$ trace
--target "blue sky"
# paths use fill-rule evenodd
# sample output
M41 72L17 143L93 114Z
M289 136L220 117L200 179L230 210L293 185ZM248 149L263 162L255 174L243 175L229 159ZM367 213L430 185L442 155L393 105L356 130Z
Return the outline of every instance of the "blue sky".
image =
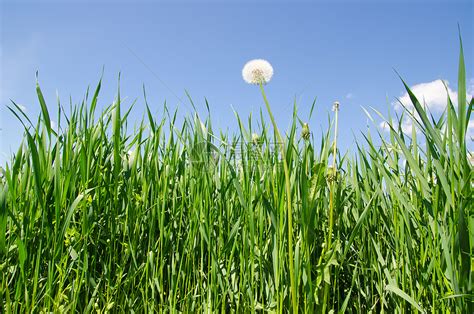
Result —
M141 84L145 84L152 111L160 117L165 98L170 108L179 106L182 116L191 110L183 91L188 90L201 113L205 113L204 96L209 100L214 125L232 132L238 128L232 107L244 118L252 111L256 117L263 104L258 89L242 81L241 69L249 59L264 58L272 63L275 73L266 90L279 125L283 130L288 126L293 101L296 97L301 118L306 121L312 100L317 97L316 109L309 123L317 137L325 126L334 100L340 101L341 141L344 148L353 150L353 136L366 131L367 119L361 106L378 108L383 114L395 109L395 98L403 96L403 87L394 70L398 71L410 86L417 88L433 105L434 110L441 110L445 95L439 95L439 79L448 80L452 95L456 93L458 55L459 51L457 23L461 25L470 91L474 87L473 72L474 6L471 1L384 1L378 4L374 1L316 2L244 2L230 1L226 4L211 2L150 3L146 1L113 3L109 1L88 2L70 1L66 4L56 1L31 2L27 1L14 2L6 0L0 3L1 20L0 135L0 164L4 164L22 141L22 131L20 125L6 108L10 98L25 107L30 117L38 117L39 107L35 92L35 72L39 70L39 82L52 112L56 112L56 90L64 104L68 104L70 95L75 103L80 103L88 85L95 87L105 66L103 89L99 102L104 107L113 101L116 91L118 72L122 73L121 90L126 105L138 99L131 116L131 122L138 122L145 113Z

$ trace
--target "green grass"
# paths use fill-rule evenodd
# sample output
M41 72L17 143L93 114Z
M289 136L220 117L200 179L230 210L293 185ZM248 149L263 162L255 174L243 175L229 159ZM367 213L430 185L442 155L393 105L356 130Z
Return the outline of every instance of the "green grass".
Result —
M295 109L291 129L282 134L274 122L263 86L261 90L272 125L268 124L263 111L257 122L252 116L245 120L235 113L241 130L237 135L213 131L210 116L203 120L196 114L177 124L175 112L152 113L146 103L146 118L129 133L128 112L122 112L119 93L116 101L99 114L96 109L101 84L66 116L61 104L57 106L57 129L51 127L50 113L38 85L37 92L42 111L38 121L32 121L13 103L9 109L24 124L24 141L3 172L0 181L0 303L4 313L35 312L238 312L371 312L378 313L445 312L462 313L473 312L474 248L473 169L469 161L465 135L473 104L466 96L464 63L461 46L457 106L450 104L441 118L436 119L426 112L405 84L417 112L412 117L420 132L408 136L401 131L402 117L389 118L390 135L364 133L365 140L356 144L357 152L353 155L340 153L334 140L335 124L322 135L300 136L302 123ZM259 139L251 139L254 132L259 133Z

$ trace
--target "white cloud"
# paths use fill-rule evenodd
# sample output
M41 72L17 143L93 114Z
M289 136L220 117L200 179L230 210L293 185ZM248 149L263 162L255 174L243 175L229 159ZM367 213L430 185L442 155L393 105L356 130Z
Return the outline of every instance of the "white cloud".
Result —
M386 121L382 121L381 123L380 121L379 127L383 130L388 132L390 131L390 127L388 122Z
M467 89L467 94L472 96L473 94L474 96L474 78L471 78L468 84Z
M51 124L51 128L55 131L57 132L58 131L57 127L57 123L55 121L51 120L50 122Z
M401 126L402 130L405 134L409 134L410 135L412 133L414 125L413 126L413 121L411 117L405 117L402 122ZM416 127L416 132L419 133L418 127L417 129Z
M411 116L407 117L404 117L402 121L401 127L403 132L406 134L410 135L412 133L413 125L413 121L411 117ZM466 134L466 140L474 141L474 119L469 119ZM379 125L380 128L385 131L387 132L391 131L387 121L382 121ZM443 134L446 128L446 124L444 124L442 128L442 129ZM420 131L417 127L415 132L420 133Z
M474 166L474 151L473 153L472 151L468 153L468 158L471 165Z
M350 99L354 98L354 94L353 93L349 93L346 95L346 99Z
M439 113L445 109L447 105L447 96L449 96L451 100L455 105L457 102L457 92L452 90L449 86L447 81L444 81L439 79L431 82L417 84L410 87L411 90L415 95L421 104L432 112ZM410 110L414 107L407 92L406 92L398 99L400 100L392 103L392 104L397 111L403 110L402 104Z
M474 141L474 119L470 119L468 122L468 125L466 135L466 140Z
M405 115L407 116L404 116L401 124L401 128L404 134L411 135L414 126L413 123L413 118L409 115ZM380 130L381 129L386 132L390 132L390 126L388 122L387 121L383 121L379 123ZM398 127L398 122L395 121L393 126L396 130ZM417 133L419 133L419 129L416 129Z
M453 90L449 87L449 83L445 80L438 79L430 82L421 83L411 86L410 88L417 98L421 105L428 109L432 113L436 115L442 113L445 109L447 105L447 100L448 94L455 107L457 103L458 92ZM401 112L405 110L404 107L416 116L417 116L410 98L407 92L404 92L398 99L397 101L392 102L392 105L396 111ZM401 125L403 133L411 134L414 127L412 117L407 113L406 113ZM474 93L474 78L471 78L467 87L467 96L469 100ZM470 120L467 134L468 138L474 136L474 121ZM390 130L385 121L384 121L379 124L381 129L388 131Z

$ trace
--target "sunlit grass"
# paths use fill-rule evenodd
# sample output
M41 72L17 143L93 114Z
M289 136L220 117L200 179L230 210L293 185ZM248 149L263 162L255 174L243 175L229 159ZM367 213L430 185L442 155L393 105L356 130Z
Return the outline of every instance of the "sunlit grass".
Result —
M247 123L236 114L240 129L238 135L215 132L209 119L203 119L196 114L176 124L176 113L166 110L154 115L146 103L146 118L131 132L127 132L128 111L122 112L120 93L114 103L98 114L96 108L101 85L68 115L58 105L57 128L52 128L50 115L38 85L37 92L42 111L41 118L33 122L13 103L10 110L25 125L24 141L0 178L0 302L5 312L130 312L262 312L380 312L473 312L473 277L474 215L472 189L472 166L469 162L465 135L474 100L467 100L463 55L461 46L457 107L450 101L445 113L437 120L426 112L405 84L417 113L412 117L420 133L403 134L400 118L389 118L390 136L365 134L365 141L356 143L356 155L335 153L334 125L323 135L310 134L295 110L290 129L283 134L274 121L262 85L261 89L272 124L270 128L263 113L258 122L250 117Z

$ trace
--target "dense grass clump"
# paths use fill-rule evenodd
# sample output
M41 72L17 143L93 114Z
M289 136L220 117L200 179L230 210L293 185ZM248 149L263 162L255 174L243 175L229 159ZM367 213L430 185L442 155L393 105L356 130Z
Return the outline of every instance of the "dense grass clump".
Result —
M147 118L131 133L127 131L127 112L122 112L120 92L115 102L97 116L96 109L100 87L67 115L59 104L56 129L52 127L49 113L39 86L37 90L42 113L35 125L14 103L10 109L25 126L24 141L0 177L0 303L5 313L32 312L162 312L329 312L447 312L462 313L473 312L474 215L472 189L472 166L469 161L465 135L473 104L467 99L463 57L461 49L457 106L449 99L446 111L438 120L431 117L405 84L415 109L412 119L420 132L402 133L401 118L389 119L390 137L379 136L377 147L370 134L365 134L366 142L358 143L356 155L342 155L337 150L332 128L317 139L321 144L316 148L314 135L300 122L295 109L292 126L287 133L280 133L275 124L267 125L262 113L257 131L252 118L246 123L237 115L241 133L232 135L214 132L210 118L203 120L197 114L178 125L175 114L164 110L161 118L156 118L147 107ZM271 109L260 86L272 121Z

